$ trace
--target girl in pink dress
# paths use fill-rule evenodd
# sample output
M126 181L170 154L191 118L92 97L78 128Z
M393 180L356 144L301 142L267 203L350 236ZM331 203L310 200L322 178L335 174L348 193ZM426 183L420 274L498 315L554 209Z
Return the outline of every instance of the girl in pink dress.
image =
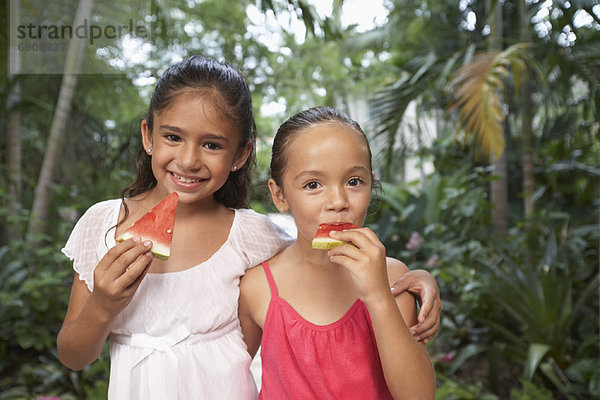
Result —
M394 298L388 288L409 270L400 260L386 257L384 247L370 228L362 227L375 183L371 165L371 154L367 140L359 125L337 110L319 106L302 112L291 118L280 127L274 141L269 186L274 203L281 212L291 212L297 227L297 239L293 244L258 267L248 271L242 279L239 314L244 337L252 356L261 344L262 382L259 399L369 400L382 399L433 399L435 395L435 374L425 346L411 335L408 328L416 322L416 302L408 292ZM330 237L345 243L330 250L313 249L310 244L320 224L352 224L360 227L331 233Z

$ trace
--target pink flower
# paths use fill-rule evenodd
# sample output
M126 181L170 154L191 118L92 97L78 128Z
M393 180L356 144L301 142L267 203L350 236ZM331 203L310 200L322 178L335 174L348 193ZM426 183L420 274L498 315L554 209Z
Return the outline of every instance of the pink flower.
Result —
M405 247L406 247L407 250L417 250L424 241L420 236L418 232L414 231L412 231L409 240Z
M426 268L424 269L429 269L429 270L434 268L436 263L439 258L440 257L436 254L434 254L428 259L424 267Z
M440 357L440 362L445 363L449 363L453 361L456 355L456 352L453 351L448 353L441 358Z

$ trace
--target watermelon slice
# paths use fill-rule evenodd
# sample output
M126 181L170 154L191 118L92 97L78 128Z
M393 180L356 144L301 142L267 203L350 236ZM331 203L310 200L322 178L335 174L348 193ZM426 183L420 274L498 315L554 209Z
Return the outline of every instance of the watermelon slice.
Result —
M121 235L116 239L117 243L139 235L142 240L151 240L153 244L151 251L156 258L163 260L167 260L170 255L170 251L172 240L178 196L174 191L139 219Z
M333 230L337 231L341 231L349 229L354 229L358 227L353 224L346 223L346 224L320 224L318 230L312 242L312 249L330 249L349 242L345 242L338 240L329 237L329 233Z

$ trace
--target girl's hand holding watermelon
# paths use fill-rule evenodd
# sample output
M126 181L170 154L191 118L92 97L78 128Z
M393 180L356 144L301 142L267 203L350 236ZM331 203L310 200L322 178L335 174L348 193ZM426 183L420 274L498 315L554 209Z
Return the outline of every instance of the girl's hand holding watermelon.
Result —
M437 283L431 274L424 270L413 270L407 272L397 281L392 285L391 289L393 296L398 296L404 292L408 292L417 297L420 303L420 307L418 317L418 323L410 328L412 335L419 341L426 343L433 339L439 330L441 310L441 300L439 290ZM345 243L342 239L330 237L330 231L344 231L356 228L358 226L351 224L336 225L326 224L321 224L312 242L312 249L331 249Z
M367 305L378 302L384 293L389 298L389 285L388 280L385 248L372 230L366 227L356 229L330 232L330 237L349 243L338 246L328 251L328 256L333 263L341 265L350 272L358 297Z
M119 243L108 251L94 271L94 290L89 300L95 304L107 319L111 320L128 305L147 272L153 256L149 250L152 246L152 242L148 240L142 242L138 236Z

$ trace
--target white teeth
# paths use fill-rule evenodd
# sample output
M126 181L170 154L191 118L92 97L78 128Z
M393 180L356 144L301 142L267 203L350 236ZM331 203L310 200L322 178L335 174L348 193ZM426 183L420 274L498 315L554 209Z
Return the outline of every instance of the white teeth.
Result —
M183 183L196 183L200 181L199 179L190 179L180 176L173 174L177 180Z

